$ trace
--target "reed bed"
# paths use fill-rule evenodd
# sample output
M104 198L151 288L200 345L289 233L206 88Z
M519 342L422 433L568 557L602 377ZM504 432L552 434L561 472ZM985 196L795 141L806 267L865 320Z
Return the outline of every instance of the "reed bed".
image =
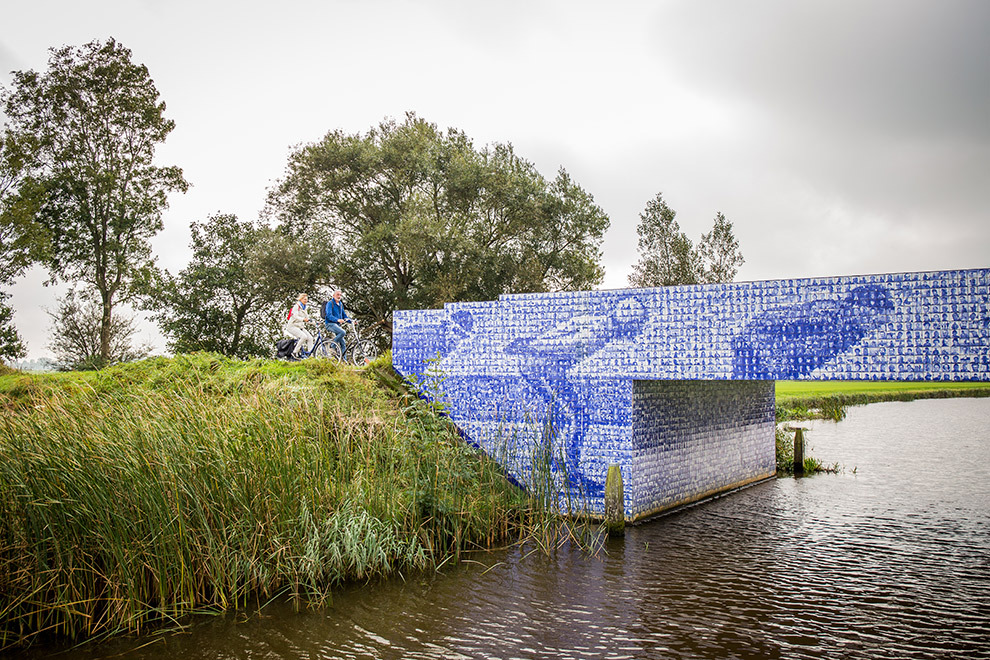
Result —
M263 360L239 363L208 353L154 359L89 374L47 375L3 374L0 382L0 649L26 644L46 633L72 638L136 631L196 612L241 607L252 601L289 593L301 602L323 603L340 582L438 566L466 551L521 537L533 517L533 499L508 482L497 466L461 441L451 425L414 397L397 397L370 377L381 364L361 371L314 360L292 365Z

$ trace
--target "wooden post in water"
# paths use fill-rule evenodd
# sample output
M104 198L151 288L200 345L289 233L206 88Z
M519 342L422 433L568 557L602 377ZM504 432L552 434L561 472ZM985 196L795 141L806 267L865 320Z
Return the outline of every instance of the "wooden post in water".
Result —
M795 427L794 447L793 458L793 471L796 476L803 476L805 472L804 465L804 447L803 428L799 427Z
M608 467L604 496L604 514L607 531L610 536L624 536L624 526L625 522L623 486L620 465L613 464Z

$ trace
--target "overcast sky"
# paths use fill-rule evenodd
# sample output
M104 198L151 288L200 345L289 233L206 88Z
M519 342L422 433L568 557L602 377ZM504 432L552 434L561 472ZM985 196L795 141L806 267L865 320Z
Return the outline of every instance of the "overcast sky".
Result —
M563 166L612 219L604 246L605 288L622 287L636 259L636 226L645 204L660 191L690 238L697 241L720 210L732 222L746 260L736 280L746 280L985 267L990 266L990 37L990 2L983 0L650 1L638 2L503 0L497 2L336 0L263 2L194 0L0 1L0 84L10 85L10 70L46 69L50 48L115 38L133 51L133 60L147 65L176 128L158 152L160 164L179 165L193 188L172 198L154 246L160 263L175 274L189 261L189 223L219 212L255 219L267 189L283 172L291 146L318 140L332 129L363 133L383 119L413 111L432 123L464 130L478 146L507 141L549 178ZM44 271L35 268L12 288L15 322L34 358L47 355L48 316L63 288L43 288ZM141 338L163 346L161 338L148 326Z

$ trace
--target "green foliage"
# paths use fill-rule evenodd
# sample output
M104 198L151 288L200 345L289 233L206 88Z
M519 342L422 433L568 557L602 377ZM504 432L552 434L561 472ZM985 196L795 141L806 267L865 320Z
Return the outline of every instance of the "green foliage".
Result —
M849 406L888 401L907 401L932 398L975 397L990 397L990 384L975 382L836 382L818 383L803 381L799 382L777 382L776 415L777 421L809 419L823 419L837 421L844 419Z
M892 381L777 381L776 386L776 421L820 419L839 421L845 418L849 406L889 401L907 401L930 398L975 397L990 397L990 385L978 382L914 382Z
M834 421L840 421L845 418L847 405L838 399L830 397L812 400L810 399L792 400L776 403L776 418L778 422L793 420L803 420L820 419Z
M697 283L697 258L691 241L680 229L676 219L676 212L672 210L658 193L654 199L649 201L644 211L640 216L640 222L637 228L640 259L633 267L633 272L629 277L630 285L638 287L650 287Z
M269 360L235 361L216 354L200 353L172 358L154 358L88 373L0 376L0 558L0 648L26 642L40 630L69 637L141 630L157 620L174 621L188 612L244 606L251 599L285 594L320 603L339 582L440 565L467 549L487 546L519 533L525 499L496 466L460 440L448 420L434 416L420 400L390 397L371 373L320 360L289 364Z
M0 137L0 361L26 356L26 348L13 323L13 310L6 302L9 296L2 288L10 284L34 261L41 258L47 247L47 235L41 226L33 221L33 215L37 207L41 188L26 175L24 156L12 135L6 130Z
M776 470L778 475L782 475L793 474L793 462L794 458L793 435L782 428L778 426L775 433Z
M24 271L26 267L43 256L48 244L48 237L42 226L33 220L43 193L41 186L29 176L21 146L8 130L0 135L0 286L7 286Z
M739 268L745 261L739 249L739 244L732 230L732 225L721 212L717 212L712 231L703 235L698 247L698 252L701 264L700 281L707 283L731 282L735 277Z
M921 398L940 398L962 396L990 396L990 384L973 381L966 382L932 381L776 381L776 400L780 405L803 404L807 407L814 407L825 398L832 398L844 405L854 405L882 401L903 401Z
M841 471L841 467L837 462L830 465L825 464L818 459L807 455L804 460L804 468L805 474L827 473L831 474L835 474Z
M34 220L46 229L53 243L44 258L52 277L85 282L99 292L102 309L100 360L110 362L110 331L114 306L128 292L129 283L152 263L149 239L162 228L161 214L167 203L167 193L188 188L179 167L157 167L153 162L155 149L174 128L174 122L164 118L165 107L145 66L132 63L130 51L112 39L104 43L95 41L78 48L52 49L47 72L14 71L12 89L2 91L3 108L10 121L9 137L16 145L27 180L45 193L34 210Z
M364 135L332 131L319 142L300 147L290 157L286 175L270 195L267 212L279 220L287 234L328 249L329 280L346 288L350 307L372 333L391 333L391 310L437 307L448 301L490 300L507 291L538 291L589 288L602 280L600 244L609 219L591 198L563 169L549 182L505 143L477 150L465 134L453 128L445 132L410 113L401 124L388 119Z
M6 295L0 291L0 363L5 360L11 360L26 356L26 349L22 340L13 324L13 309L5 303Z
M672 210L658 193L654 199L650 200L640 218L640 222L637 228L640 259L633 267L628 283L635 287L654 287L706 283L731 282L744 260L732 231L732 225L721 212L717 213L712 231L703 235L697 250L676 221L676 212Z
M166 272L154 274L144 287L145 295L142 306L154 311L153 317L166 337L168 348L175 353L206 351L242 358L271 355L273 344L279 334L282 302L296 285L306 277L295 269L285 272L294 264L307 262L303 254L295 259L280 259L281 253L272 247L274 243L284 244L277 232L250 222L240 222L234 215L216 214L203 223L191 223L192 258L187 266L175 277Z
M794 446L794 433L778 427L775 435L776 457L776 467L778 475L794 475ZM837 474L841 469L838 463L828 465L816 458L809 455L809 448L807 444L807 431L805 431L805 447L804 470L806 475L825 473Z
M64 298L60 299L55 310L48 313L52 321L52 334L49 346L55 355L55 368L61 371L76 371L100 369L113 364L137 360L147 356L151 349L147 346L134 346L133 341L136 330L133 319L120 313L113 315L109 328L109 353L105 359L101 351L102 323L102 307L94 300L92 295L79 294L71 290Z
M275 229L260 226L253 234L254 243L247 252L245 270L247 277L257 281L259 286L269 294L269 298L282 306L295 301L299 293L306 292L311 295L313 304L325 302L332 292L328 275L332 262L330 247L314 232L305 232L301 235L293 235L288 226Z

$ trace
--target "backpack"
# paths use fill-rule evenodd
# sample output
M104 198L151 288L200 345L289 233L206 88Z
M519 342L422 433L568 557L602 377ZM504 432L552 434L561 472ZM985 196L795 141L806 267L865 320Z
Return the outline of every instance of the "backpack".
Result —
M327 320L328 319L328 315L329 307L332 301L328 301L323 304L321 311L323 320Z
M278 359L286 359L291 356L295 347L297 339L283 339L276 342L276 353L275 357Z

